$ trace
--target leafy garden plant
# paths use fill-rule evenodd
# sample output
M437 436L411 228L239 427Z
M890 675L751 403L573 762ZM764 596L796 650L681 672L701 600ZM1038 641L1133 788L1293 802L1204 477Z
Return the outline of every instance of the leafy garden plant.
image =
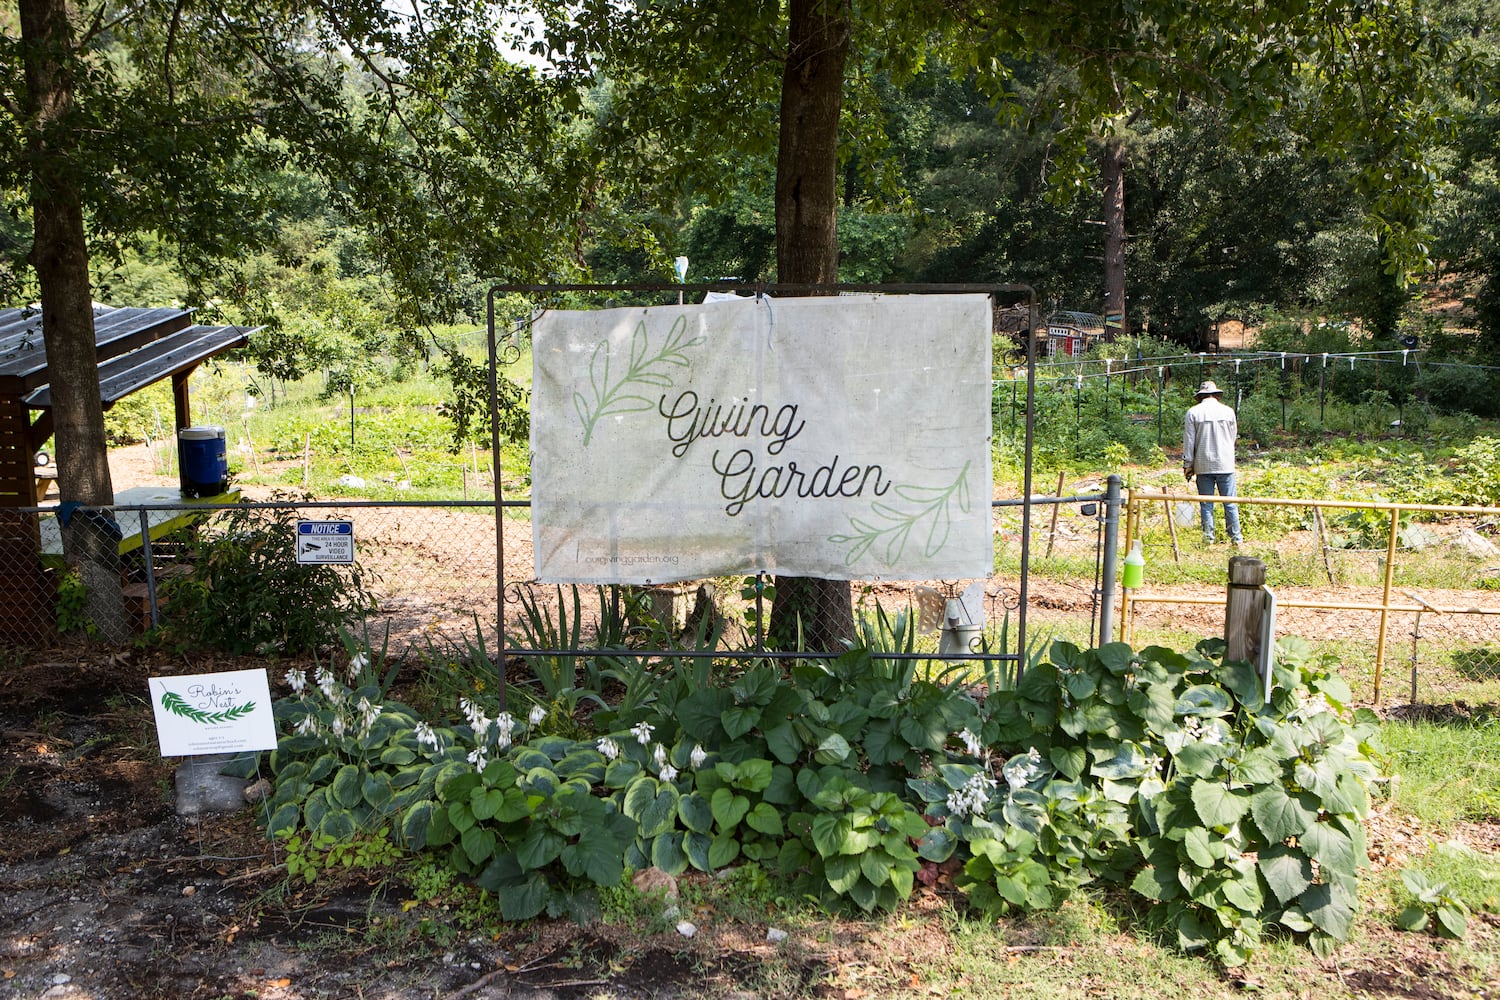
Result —
M1350 933L1362 867L1374 716L1348 711L1349 689L1303 642L1283 640L1269 685L1244 662L1223 661L1223 643L1210 639L1189 652L1111 644L1090 651L1058 641L1008 688L973 688L958 674L929 674L921 660L892 656L906 623L896 621L881 641L866 641L837 658L780 666L755 662L726 678L700 664L677 679L641 670L650 696L626 694L592 717L601 730L579 736L579 724L537 703L521 719L466 697L455 719L429 722L387 697L387 685L353 655L347 682L328 667L287 679L293 694L277 705L287 732L275 753L270 832L309 844L385 830L402 849L426 856L495 895L504 918L597 912L599 890L614 891L630 870L709 871L750 864L779 877L796 896L861 911L896 908L920 884L954 884L973 908L991 914L1052 907L1083 885L1102 880L1119 884L1186 950L1206 950L1226 965L1240 963L1271 933L1300 936L1324 954ZM592 690L572 704L605 700Z

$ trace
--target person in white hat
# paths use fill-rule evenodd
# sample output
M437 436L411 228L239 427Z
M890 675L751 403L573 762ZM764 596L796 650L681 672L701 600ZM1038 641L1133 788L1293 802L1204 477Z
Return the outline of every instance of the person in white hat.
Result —
M1234 410L1221 401L1222 390L1209 379L1201 384L1195 395L1198 402L1186 412L1183 441L1183 470L1185 479L1196 479L1196 488L1199 495L1236 496L1235 471L1235 444L1237 437L1237 420ZM1226 529L1233 544L1240 545L1242 537L1237 504L1224 503ZM1215 537L1213 503L1203 501L1200 505L1200 520L1205 544L1213 544Z

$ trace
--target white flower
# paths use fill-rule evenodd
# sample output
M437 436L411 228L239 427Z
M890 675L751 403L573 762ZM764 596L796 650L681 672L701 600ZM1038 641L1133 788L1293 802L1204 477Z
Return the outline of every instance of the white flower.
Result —
M609 737L604 737L599 739L596 745L596 749L608 760L613 761L618 757L621 751L618 743Z
M336 737L343 737L345 730L345 723L343 718L340 714L335 714L330 727L332 734Z
M644 721L631 728L631 732L639 744L643 745L648 745L651 741L655 727Z
M541 724L545 719L548 711L540 705L534 705L530 710L528 714L528 723L531 727L535 727Z
M468 761L478 770L482 771L486 767L488 760L485 748L481 747L477 747L467 755Z
M1012 789L1024 788L1041 778L1046 774L1041 762L1040 754L1034 746L1026 754L1013 757L1003 766L1002 772L1007 782Z
M513 716L508 712L502 711L494 720L497 727L502 735L508 738L518 726Z
M659 769L667 766L667 752L664 746L659 744L654 747L653 756L654 762Z
M957 737L964 745L967 753L971 756L980 756L983 751L983 745L978 735L973 732L970 728L966 727Z
M671 782L677 777L679 773L677 769L669 765L665 765L660 768L659 773L660 780L664 782Z
M300 695L304 691L307 682L305 672L301 670L293 669L289 669L285 675L285 681L291 688L293 692Z
M307 714L297 725L295 731L297 735L318 735L320 730L317 717L311 714Z
M414 733L419 746L429 747L434 750L438 748L440 743L438 736L426 722L418 722L414 727Z
M701 745L695 744L689 759L691 767L696 770L701 767L707 761L708 755Z
M326 698L336 703L339 699L336 679L330 670L320 665L315 672L315 680L317 685Z
M497 733L496 746L498 750L503 751L508 750L512 744L512 738L510 732L502 729Z
M964 815L979 816L984 813L989 802L991 790L996 787L996 781L985 772L979 771L970 777L962 787L951 792L947 797L946 804L950 813L960 816Z
M370 658L368 652L360 652L352 655L349 664L349 672L350 682L357 684L362 672L370 665Z
M368 735L373 723L379 716L382 710L383 705L370 703L367 697L361 696L357 708L361 716L362 731L361 735Z
M460 698L459 708L474 729L478 730L486 719L482 710L468 698Z

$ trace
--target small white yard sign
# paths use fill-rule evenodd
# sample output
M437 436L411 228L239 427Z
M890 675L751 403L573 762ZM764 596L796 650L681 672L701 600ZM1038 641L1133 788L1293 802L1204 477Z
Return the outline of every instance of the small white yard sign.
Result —
M148 678L148 685L157 728L161 755L167 757L275 749L277 742L266 669L251 669L219 673Z
M352 564L354 560L354 537L352 521L346 520L312 521L299 519L297 526L296 559L299 564Z

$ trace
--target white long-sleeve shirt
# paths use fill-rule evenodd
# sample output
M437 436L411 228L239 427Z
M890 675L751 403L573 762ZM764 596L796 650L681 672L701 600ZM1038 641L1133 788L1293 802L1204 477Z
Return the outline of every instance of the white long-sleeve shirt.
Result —
M1186 412L1184 425L1182 465L1196 474L1235 472L1235 443L1237 436L1237 419L1234 411L1214 396L1207 396Z

